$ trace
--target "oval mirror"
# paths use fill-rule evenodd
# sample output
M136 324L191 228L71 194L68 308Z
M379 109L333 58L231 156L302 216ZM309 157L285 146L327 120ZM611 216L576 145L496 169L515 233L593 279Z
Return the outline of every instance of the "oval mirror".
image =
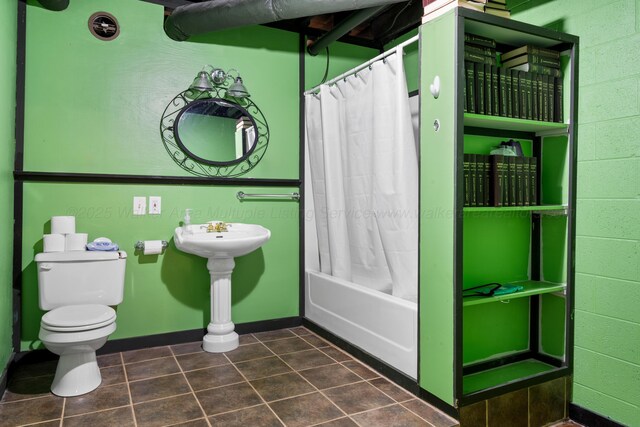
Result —
M218 94L215 90L199 93L195 98L189 90L180 93L168 104L161 119L160 130L164 146L175 162L183 169L193 174L208 177L232 177L244 174L257 165L265 153L269 140L269 129L265 117L255 103L249 99L235 100L223 99L224 92Z
M215 98L211 99L204 99L193 102L184 108L178 115L174 130L178 144L192 157L204 163L215 164L226 164L241 160L251 153L257 139L256 123L248 112L241 106L225 100Z

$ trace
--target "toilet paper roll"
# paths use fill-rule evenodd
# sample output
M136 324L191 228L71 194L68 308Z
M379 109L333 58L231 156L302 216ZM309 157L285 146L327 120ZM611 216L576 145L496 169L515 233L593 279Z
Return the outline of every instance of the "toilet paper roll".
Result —
M51 234L72 234L76 232L75 217L73 216L53 216L51 219Z
M150 255L161 254L162 252L163 247L162 242L161 240L152 240L150 241L144 241L144 249L143 251L144 255Z
M71 234L65 234L65 251L82 251L86 250L86 247L88 239L88 233L75 233Z
M65 236L61 234L45 234L43 237L43 248L44 252L63 252L65 249Z

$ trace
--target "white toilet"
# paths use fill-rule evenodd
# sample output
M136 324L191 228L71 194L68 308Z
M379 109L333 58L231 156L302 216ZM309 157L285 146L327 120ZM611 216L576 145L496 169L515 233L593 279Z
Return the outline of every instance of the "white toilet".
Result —
M97 364L95 351L105 344L109 335L116 330L116 311L110 307L117 305L123 301L126 252L73 251L65 252L39 253L35 258L38 268L39 304L41 309L49 311L42 316L39 337L48 350L60 356L51 390L56 395L66 397L81 395L96 389L101 384L101 374Z

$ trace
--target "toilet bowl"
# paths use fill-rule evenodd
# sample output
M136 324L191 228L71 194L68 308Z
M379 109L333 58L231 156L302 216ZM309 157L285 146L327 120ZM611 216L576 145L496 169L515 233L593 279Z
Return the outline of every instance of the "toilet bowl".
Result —
M101 376L97 361L95 352L105 344L109 335L116 330L116 312L109 306L98 304L82 304L76 305L62 306L48 312L42 317L39 338L48 350L60 356L51 390L56 395L64 397L76 396L87 393L97 388L101 383Z

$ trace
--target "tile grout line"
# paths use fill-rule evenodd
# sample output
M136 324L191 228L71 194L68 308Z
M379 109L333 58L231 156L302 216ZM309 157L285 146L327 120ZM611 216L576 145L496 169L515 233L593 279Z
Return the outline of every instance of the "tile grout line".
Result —
M127 372L126 367L124 361L123 353L121 351L119 354L121 359L122 367L128 392L131 411L131 412L133 419L134 427L137 427L137 420L133 404L129 381Z
M195 393L193 388L189 382L184 371L171 347L168 348L171 353L175 362L180 370L181 374L188 386L201 411L205 418L205 421L209 427L211 427L211 423L209 421L206 413Z
M270 406L262 396L255 388L247 378L231 361L225 353L222 353L231 363L234 368L244 379L246 382L252 389L260 399L273 414L280 423L284 426L286 425L274 410ZM246 408L238 408L241 409L247 409ZM253 405L256 406L258 405Z
M428 424L433 427L435 427L435 425L431 423L432 422L428 420L416 412L405 406L403 403L407 403L409 401L404 401L406 402L397 403L401 406L408 411L415 415L422 420L424 420ZM417 398L413 400L423 401L421 399Z
M67 416L62 419L76 418L84 416L98 413L107 412L113 410L132 407L132 405L128 404L130 405L125 405L119 406L103 409L82 413Z
M63 398L62 410L61 413L59 427L62 427L63 425L65 408L66 406L66 402L67 398Z
M306 382L326 399L341 412L348 418L353 421L345 411L336 404L329 398L319 389L313 384L303 376L299 374L299 371L295 369L288 363L278 355L276 355L282 362L294 372L304 379ZM327 355L326 356L333 360L334 359ZM323 366L328 366L326 365L320 365ZM320 352L323 354L325 353Z

